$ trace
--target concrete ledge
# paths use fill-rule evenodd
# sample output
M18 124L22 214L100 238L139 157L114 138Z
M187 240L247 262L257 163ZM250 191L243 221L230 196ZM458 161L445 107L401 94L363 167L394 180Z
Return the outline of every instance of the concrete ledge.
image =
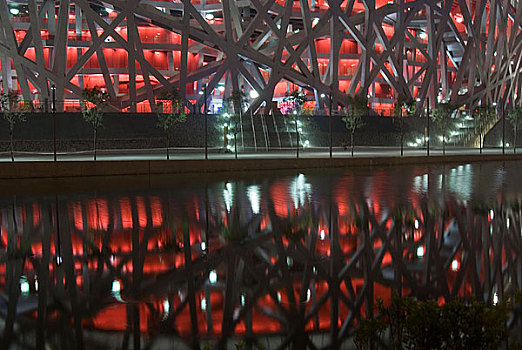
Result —
M328 168L339 168L388 165L450 163L522 160L522 154L493 154L483 155L478 154L474 155L448 155L393 157L319 158L250 158L228 159L190 160L146 160L124 161L71 161L49 162L8 162L0 163L0 179L62 178L73 177L132 175L207 173L271 170L290 170Z

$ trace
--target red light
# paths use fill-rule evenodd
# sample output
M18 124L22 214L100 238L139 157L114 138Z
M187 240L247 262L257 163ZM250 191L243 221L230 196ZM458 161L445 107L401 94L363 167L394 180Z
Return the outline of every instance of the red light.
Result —
M456 22L461 23L464 21L463 15L459 13L455 15L455 18Z

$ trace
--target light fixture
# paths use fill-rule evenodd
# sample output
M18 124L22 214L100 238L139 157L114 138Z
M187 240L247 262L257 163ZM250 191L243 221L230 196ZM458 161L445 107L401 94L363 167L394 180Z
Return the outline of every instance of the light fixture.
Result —
M419 38L424 39L426 39L428 35L427 34L426 32L422 31L419 33Z
M215 270L212 270L209 274L209 281L211 284L215 284L216 283L218 278L217 274Z
M207 13L205 16L205 19L209 20L213 20L214 18L214 17L213 13L209 13L211 12Z
M455 15L455 19L457 23L462 23L464 20L463 15L459 13Z
M259 96L258 92L254 89L249 91L251 92L249 93L251 98L254 99L256 99L258 96L259 98Z
M114 10L110 8L106 8L105 11L109 14L111 14Z
M11 14L16 16L16 14L17 16L20 12L18 8L10 8L10 10L9 10Z

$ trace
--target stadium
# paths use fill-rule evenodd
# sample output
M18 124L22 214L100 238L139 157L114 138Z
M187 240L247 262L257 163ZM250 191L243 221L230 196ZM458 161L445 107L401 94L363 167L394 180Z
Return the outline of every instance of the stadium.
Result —
M21 98L35 108L44 108L51 99L53 84L60 111L77 110L83 89L97 87L108 91L113 111L148 112L156 108L156 101L163 91L178 89L188 106L202 108L206 96L210 113L217 113L225 100L235 92L245 93L248 112L274 113L286 94L296 91L305 92L308 106L317 110L327 110L331 99L334 109L347 105L349 96L365 96L371 108L379 115L392 115L394 103L399 99L416 101L417 107L429 105L434 108L441 100L471 110L479 106L498 104L504 106L515 105L520 97L520 11L515 0L500 2L469 0L428 1L322 0L280 1L273 0L175 1L74 1L30 0L26 1L1 1L2 42L0 46L2 90L17 90Z

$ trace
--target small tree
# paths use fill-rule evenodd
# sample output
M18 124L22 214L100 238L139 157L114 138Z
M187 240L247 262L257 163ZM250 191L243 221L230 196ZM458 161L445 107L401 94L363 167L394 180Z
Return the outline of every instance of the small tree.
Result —
M353 97L348 95L348 110L352 112L350 113L360 117L367 114L369 110L368 105L368 101L367 97L358 95L353 96Z
M281 113L289 119L294 122L296 137L296 154L299 158L299 131L298 124L299 118L302 112L304 104L306 101L306 96L304 92L295 90L291 93L286 94L283 100L286 104L284 106L281 110Z
M103 114L104 109L108 105L109 101L109 94L105 91L103 91L97 87L89 89L89 88L84 89L82 93L81 107L82 113L84 120L91 124L93 128L93 142L94 160L96 160L96 150L97 134L98 128L102 126Z
M246 94L242 91L234 91L231 96L227 98L224 102L223 107L223 115L226 116L228 127L228 131L233 133L234 141L235 156L237 159L237 134L239 131L240 126L242 122L242 114L243 110L247 104L247 98Z
M165 133L166 139L166 157L168 161L170 158L169 152L170 138L170 131L172 126L179 123L185 122L186 119L185 106L182 99L179 94L178 89L173 89L163 93L160 97L160 101L155 105L157 106L156 110L158 121L157 126L162 129ZM162 107L164 102L168 102L167 101L171 103L171 111L168 113L163 113Z
M348 131L350 132L350 140L351 152L352 158L354 155L354 137L356 130L364 126L366 124L362 121L362 117L359 115L352 114L348 114L348 115L342 118Z
M19 108L18 103L18 95L15 91L9 90L8 92L0 95L0 104L1 110L3 114L4 119L8 122L9 126L10 147L10 151L11 159L14 163L14 152L13 135L16 124L27 121L24 112Z
M487 127L489 123L491 118L495 116L495 109L490 107L486 105L487 106L482 106L478 108L477 112L478 116L475 119L474 126L474 130L475 134L479 136L479 148L481 154L484 146L484 141L485 135L487 131Z
M401 155L402 157L404 150L404 134L405 132L404 127L404 123L403 116L404 118L403 109L407 115L404 116L411 116L415 114L416 110L416 105L414 99L408 99L400 95L394 105L394 113L395 117L400 117L400 135Z
M457 108L449 103L440 103L433 111L431 115L432 119L439 129L442 135L443 149L443 155L445 155L445 148L447 136L452 123L452 118L453 114Z
M514 153L516 153L517 139L517 134L520 129L522 126L522 107L517 107L513 109L508 113L508 119L511 124L513 128L514 134Z

